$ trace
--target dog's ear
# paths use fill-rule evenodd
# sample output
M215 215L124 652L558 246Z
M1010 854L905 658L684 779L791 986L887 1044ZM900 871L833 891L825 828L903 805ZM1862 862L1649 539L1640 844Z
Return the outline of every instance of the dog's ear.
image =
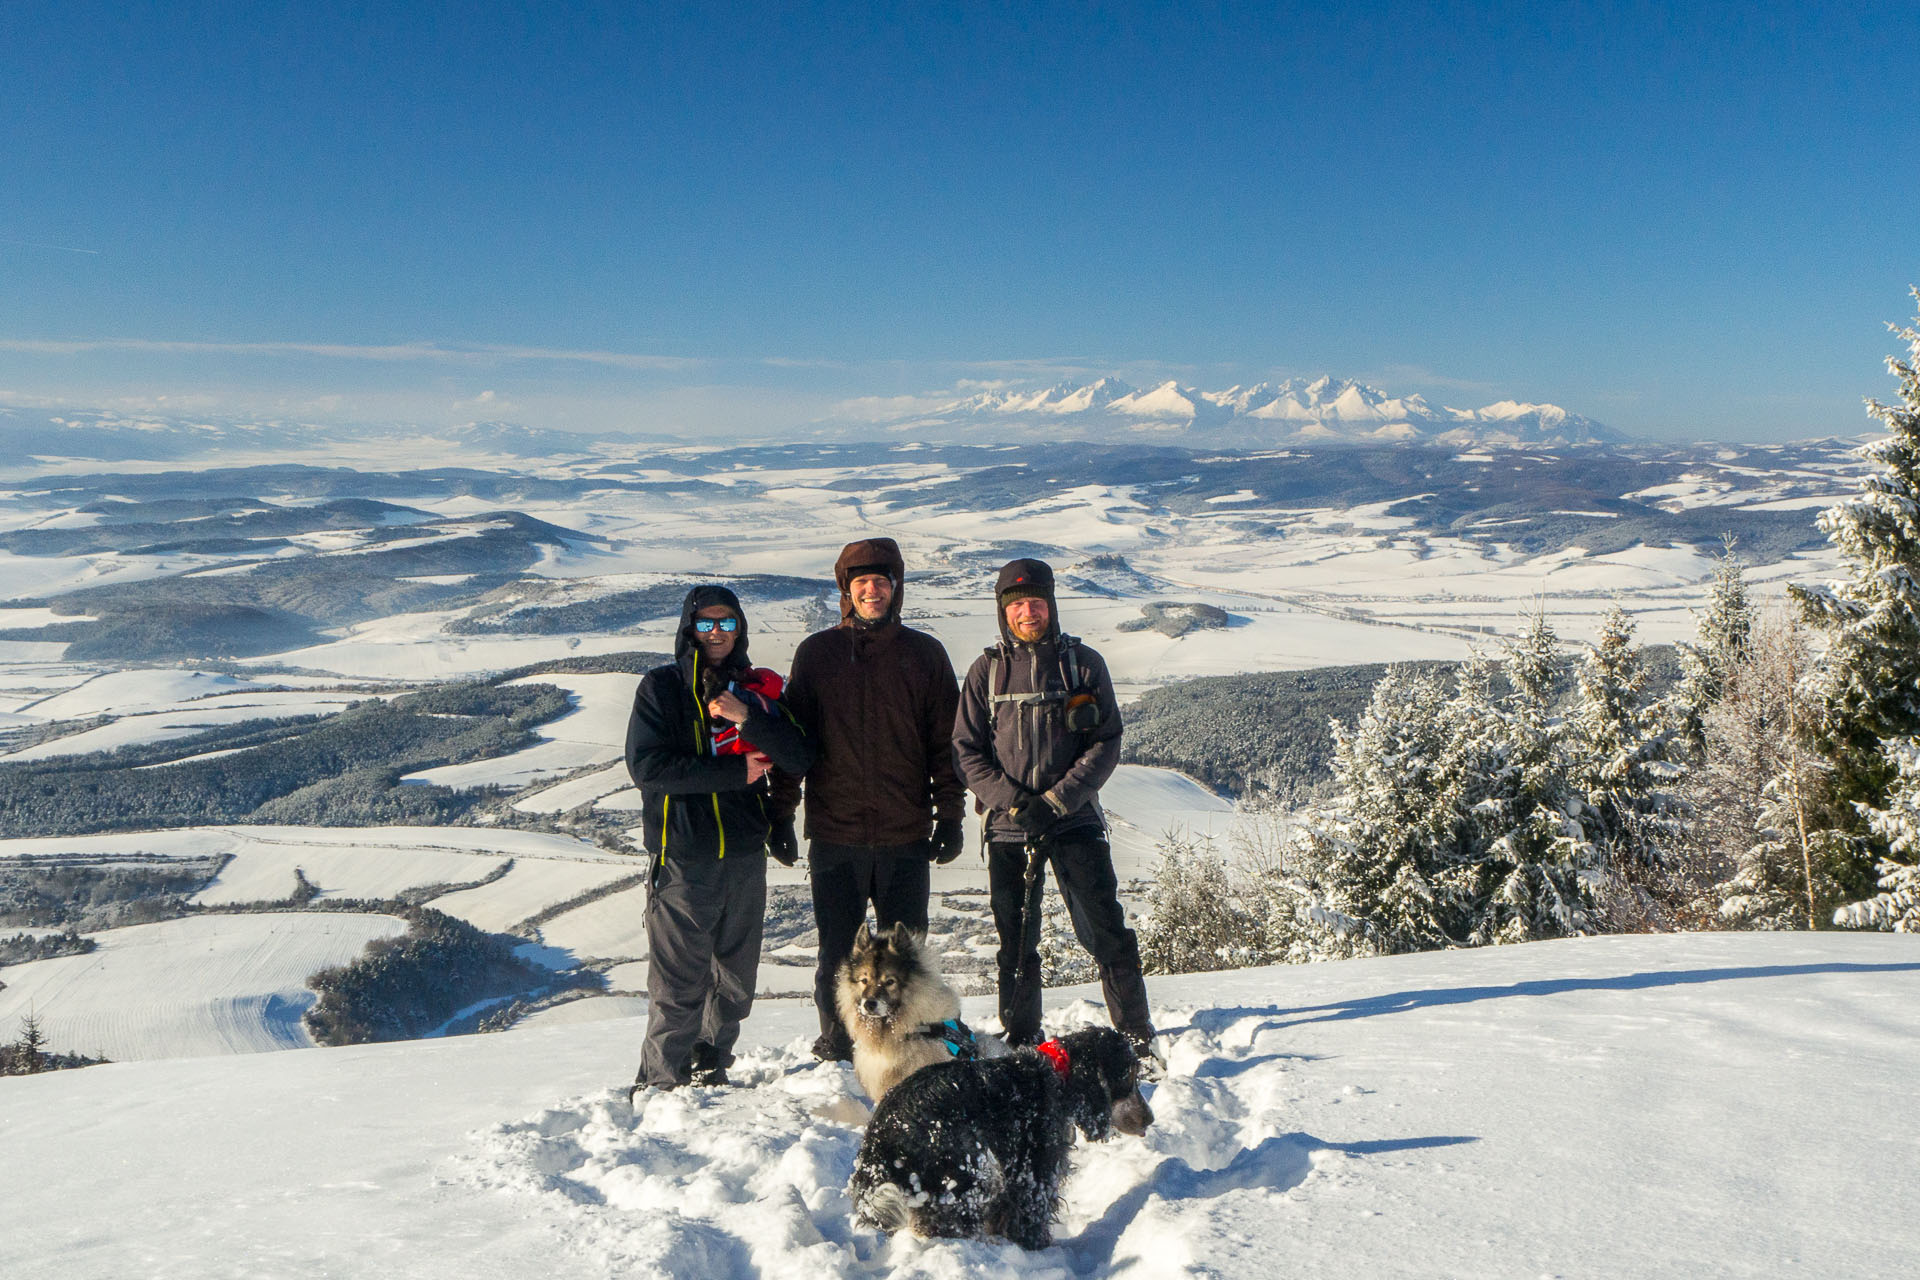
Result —
M863 950L870 948L873 943L873 935L870 927L864 920L856 933L853 943L854 949Z
M1092 1141L1105 1140L1115 1128L1138 1137L1153 1121L1152 1113L1138 1087L1138 1065L1130 1045L1118 1032L1105 1028L1094 1028L1063 1037L1062 1044L1069 1054L1070 1067L1067 1082L1067 1103L1072 1121Z
M903 955L910 956L917 954L924 949L926 933L915 929L903 922L896 922L885 931L886 941L890 948Z

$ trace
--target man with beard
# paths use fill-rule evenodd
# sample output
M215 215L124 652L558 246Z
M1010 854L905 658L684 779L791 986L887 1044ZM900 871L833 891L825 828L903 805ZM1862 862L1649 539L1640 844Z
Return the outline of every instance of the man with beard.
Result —
M1005 1037L1016 1046L1040 1040L1042 863L1051 866L1077 938L1096 961L1112 1022L1144 1060L1151 1054L1152 1028L1136 936L1126 925L1098 792L1119 761L1122 727L1109 673L1099 654L1060 631L1052 569L1041 560L1017 559L1002 568L996 589L1001 641L974 661L964 684L955 730L955 757L961 772L986 813L991 902L998 934L999 1008Z
M675 646L676 661L648 672L637 687L624 754L631 777L643 794L642 832L651 868L646 918L649 953L647 1030L635 1088L726 1084L734 1044L754 998L765 916L768 773L773 766L802 773L812 759L807 737L780 703L778 675L749 665L746 620L734 592L719 586L697 586L685 598Z
M818 939L815 997L822 1031L812 1050L822 1060L851 1060L851 1042L835 1008L834 977L871 905L880 928L901 922L923 933L927 927L931 861L950 862L961 852L964 790L953 767L950 743L958 688L950 659L938 638L900 623L905 565L895 540L875 537L846 545L835 563L835 579L841 591L841 625L809 636L795 651L786 702L808 734L816 753L803 779L783 766L774 776L772 853L789 865L799 853L793 819L804 784L809 870Z

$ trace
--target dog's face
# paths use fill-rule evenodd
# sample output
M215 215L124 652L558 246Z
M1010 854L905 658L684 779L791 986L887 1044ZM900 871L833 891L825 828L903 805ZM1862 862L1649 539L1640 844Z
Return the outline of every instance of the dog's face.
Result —
M853 1009L861 1019L884 1023L900 1008L921 964L918 942L911 930L904 925L897 924L876 933L864 924L856 936L853 948L841 971L841 981L851 994Z
M1140 1137L1153 1122L1152 1110L1139 1090L1138 1063L1131 1046L1119 1032L1105 1028L1095 1028L1062 1037L1061 1044L1070 1057L1067 1089L1073 1122L1091 1140L1103 1140L1113 1130Z

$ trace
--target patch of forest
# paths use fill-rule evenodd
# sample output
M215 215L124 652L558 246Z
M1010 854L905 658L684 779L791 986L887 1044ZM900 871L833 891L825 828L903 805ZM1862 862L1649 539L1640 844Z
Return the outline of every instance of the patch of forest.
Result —
M777 575L749 575L737 577L708 577L655 584L637 590L614 592L584 600L550 603L518 597L534 588L534 584L516 584L500 593L514 598L485 602L467 615L448 624L447 631L454 634L554 634L617 631L662 618L677 618L689 589L698 582L718 582L731 588L745 601L769 601L808 597L830 586L832 582Z
M63 929L83 946L43 953L44 946L59 946L60 935L48 935L36 942L22 942L33 935L0 940L0 965L91 949L91 940L76 937L79 933L172 919L194 910L188 900L216 877L228 858L146 858L123 856L114 858L25 857L0 861L0 925Z
M70 955L86 954L97 948L94 938L83 936L70 926L63 932L32 933L22 932L0 938L0 966L18 964Z
M313 1038L325 1046L414 1039L440 1028L462 1010L485 1000L521 995L568 980L601 983L599 974L557 975L518 958L513 952L518 941L479 930L466 922L430 908L416 907L402 913L410 928L404 935L372 941L362 956L347 964L322 970L308 980L320 998L304 1017Z
M1351 725L1367 704L1375 684L1393 666L1448 673L1459 664L1442 660L1401 664L1366 664L1192 679L1150 691L1124 709L1123 762L1180 770L1218 792L1238 798L1264 797L1293 806L1327 794L1332 784L1333 721ZM1650 696L1659 696L1679 678L1678 656L1671 646L1650 646L1642 652ZM1574 694L1576 659L1567 658L1556 673L1555 696L1564 701ZM1505 693L1504 676L1495 671L1492 683L1496 693Z
M14 835L60 835L238 822L340 825L457 823L485 794L400 782L402 774L505 754L532 743L534 726L564 713L571 706L566 692L550 685L500 686L478 682L440 687L386 701L369 700L230 755L151 766L154 747L0 765L0 828ZM225 729L188 739L184 745L201 751L223 750ZM178 739L164 746L176 759L184 746ZM236 734L259 733L259 725L233 726Z
M368 548L355 554L270 558L274 546L233 543L230 535L135 539L130 551L262 556L241 573L186 573L134 582L101 584L34 601L76 621L0 631L0 639L66 643L68 660L139 662L246 657L309 646L321 641L320 630L400 613L455 608L480 602L540 560L545 550L587 537L515 511L501 511L464 518L365 529ZM97 541L118 542L122 526L99 526L89 530L47 531L63 535L35 553L58 554L66 533L87 533ZM438 530L458 526L458 536L431 537ZM144 535L179 526L139 526Z
M288 536L330 530L367 529L370 536L401 534L408 523L433 521L436 517L413 508L362 499L344 499L291 508L249 496L213 497L156 498L145 502L98 500L82 504L77 510L97 517L95 524L77 527L31 528L0 531L0 549L22 556L68 556L118 552L144 554L174 552L204 554L248 553L266 555L286 546Z
M538 662L504 672L495 677L495 683L505 683L528 677L549 674L633 674L637 678L653 668L673 661L672 654L630 650L596 655L567 656Z
M1223 609L1209 604L1155 601L1141 606L1141 618L1122 621L1115 629L1121 632L1130 632L1150 629L1172 638L1177 638L1196 630L1223 629L1231 625L1230 615Z
M207 657L242 658L312 646L324 638L312 621L284 610L221 602L169 602L141 603L126 599L102 605L90 620L0 630L0 639L67 644L63 657L66 661L155 662Z

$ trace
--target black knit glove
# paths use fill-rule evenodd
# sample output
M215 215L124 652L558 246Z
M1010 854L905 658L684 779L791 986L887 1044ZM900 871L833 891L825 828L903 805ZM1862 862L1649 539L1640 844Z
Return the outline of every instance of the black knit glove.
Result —
M1012 819L1021 829L1030 841L1036 841L1044 837L1060 819L1057 811L1043 796L1033 796L1017 802L1009 812Z
M783 821L775 821L769 831L767 843L768 855L784 866L790 867L796 864L799 852L798 839L794 821L790 818Z
M959 856L964 847L964 829L961 819L949 819L936 821L933 837L934 861L940 865L949 864Z

